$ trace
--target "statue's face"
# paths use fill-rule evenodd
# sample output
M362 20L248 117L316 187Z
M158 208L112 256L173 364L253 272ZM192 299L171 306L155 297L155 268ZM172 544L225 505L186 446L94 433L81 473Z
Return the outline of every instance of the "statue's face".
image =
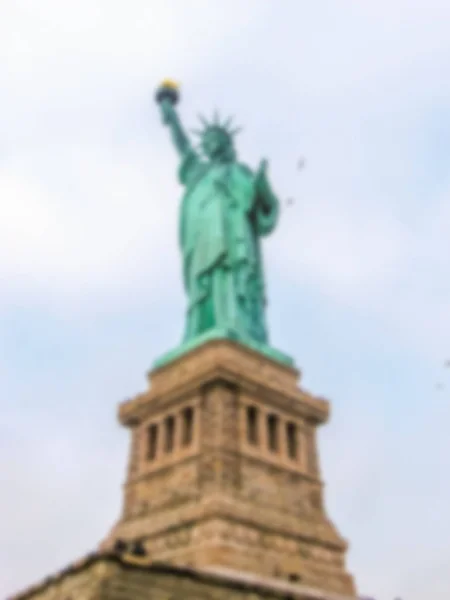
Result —
M230 136L224 130L217 128L211 128L204 133L202 141L202 147L205 154L210 160L229 159L233 157L233 148Z

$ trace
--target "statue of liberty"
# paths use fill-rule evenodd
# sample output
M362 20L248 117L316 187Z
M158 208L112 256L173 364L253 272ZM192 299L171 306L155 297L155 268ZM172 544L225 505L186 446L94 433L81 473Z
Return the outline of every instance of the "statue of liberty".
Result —
M164 123L170 129L173 141L180 158L178 177L185 189L180 208L179 237L183 260L183 274L188 303L184 344L208 332L257 345L267 345L268 339L265 318L265 303L264 276L261 253L260 238L271 233L276 225L279 212L279 201L271 189L267 175L267 161L263 160L255 174L237 159L233 140L238 130L231 128L231 118L222 123L217 114L211 122L200 116L203 128L195 133L200 136L200 145L195 149L183 128L175 108L179 96L178 87L172 81L162 83L156 95Z

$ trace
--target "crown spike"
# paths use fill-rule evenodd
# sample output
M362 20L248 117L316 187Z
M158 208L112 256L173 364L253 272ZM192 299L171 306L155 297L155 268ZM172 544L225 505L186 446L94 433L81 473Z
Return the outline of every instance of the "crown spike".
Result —
M241 132L243 128L242 127L238 127L234 129L230 131L229 130L229 135L233 137L237 135Z
M226 120L223 124L223 128L229 131L234 118L235 117L231 116L226 119Z
M218 110L216 109L214 112L213 123L214 125L219 126L220 126L220 119Z
M203 115L199 114L198 117L199 121L202 123L205 128L208 128L210 125L207 120Z

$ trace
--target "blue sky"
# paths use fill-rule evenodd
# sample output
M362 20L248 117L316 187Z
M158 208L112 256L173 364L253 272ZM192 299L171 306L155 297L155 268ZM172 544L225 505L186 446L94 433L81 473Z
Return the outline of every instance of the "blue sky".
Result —
M264 246L270 304L268 317L273 344L296 357L305 387L333 401L333 421L320 432L321 454L330 515L351 544L349 564L361 591L380 600L448 599L450 592L450 442L448 434L450 374L442 365L450 355L450 168L450 5L443 0L385 2L276 0L111 2L2 0L0 10L0 376L2 381L0 499L0 597L34 582L95 547L119 514L128 440L115 421L116 404L145 387L145 372L156 357L178 343L182 331L184 303L176 236L180 190L175 178L176 158L152 100L155 86L165 77L177 78L183 85L182 118L188 126L196 126L196 112L233 114L245 126L237 148L242 159L254 168L262 157L269 158L271 179L281 199L294 198L296 203L283 209L279 228ZM304 172L295 166L302 155L308 160ZM438 381L447 383L447 389L435 390Z

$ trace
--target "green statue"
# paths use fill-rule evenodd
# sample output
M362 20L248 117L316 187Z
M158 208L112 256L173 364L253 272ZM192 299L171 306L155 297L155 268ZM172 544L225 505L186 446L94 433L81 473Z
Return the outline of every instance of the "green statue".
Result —
M231 119L222 124L217 115L211 123L200 117L204 128L196 133L201 137L198 149L194 148L181 123L175 108L179 98L178 85L166 80L158 90L156 96L164 124L169 127L175 147L180 157L178 176L185 189L180 212L179 237L183 260L184 285L188 299L188 306L184 341L185 345L209 332L213 337L227 337L256 346L266 346L268 342L265 314L264 274L261 255L260 238L271 233L276 226L279 213L279 201L271 189L267 175L267 161L263 160L255 174L237 159L234 144L234 137L238 131L230 129Z

